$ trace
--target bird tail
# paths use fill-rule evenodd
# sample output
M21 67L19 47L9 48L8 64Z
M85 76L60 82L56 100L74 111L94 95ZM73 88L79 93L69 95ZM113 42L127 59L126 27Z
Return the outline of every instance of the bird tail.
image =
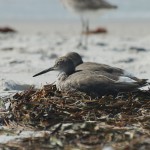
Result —
M139 86L143 86L150 85L150 82L146 82L149 80L147 79L140 79L142 80L138 81Z

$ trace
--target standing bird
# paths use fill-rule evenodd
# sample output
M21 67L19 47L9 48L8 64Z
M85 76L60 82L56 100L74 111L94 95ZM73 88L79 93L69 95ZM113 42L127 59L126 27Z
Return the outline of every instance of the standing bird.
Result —
M82 26L81 38L79 42L78 46L82 46L83 45L83 41L81 40L83 40L82 33L89 33L89 19L91 15L95 15L97 13L98 15L98 12L102 13L107 10L117 9L116 8L118 7L115 5L113 5L109 3L105 0L61 0L64 5L67 8L72 11L79 15L81 20ZM85 36L85 40L84 43L86 47L88 43L88 41L87 36Z
M61 91L69 92L72 91L79 91L87 93L89 95L95 96L97 97L102 96L108 94L112 94L112 95L116 94L120 92L126 92L131 91L129 92L136 90L141 87L145 86L147 82L146 81L132 82L123 82L117 81L112 78L108 76L99 74L95 71L86 70L76 71L75 72L75 67L73 61L67 57L63 57L56 60L56 61L54 66L43 71L34 75L33 77L43 74L50 71L58 71L60 72L57 79L56 84L57 89L58 89Z

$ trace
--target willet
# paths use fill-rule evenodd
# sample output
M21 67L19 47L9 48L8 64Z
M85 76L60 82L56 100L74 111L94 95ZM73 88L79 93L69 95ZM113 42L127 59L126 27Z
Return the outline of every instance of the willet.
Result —
M75 67L73 61L67 57L64 57L57 59L54 66L43 71L34 75L33 77L43 74L50 71L55 71L55 70L60 72L57 79L56 84L57 89L58 89L61 91L66 91L64 92L73 91L79 91L84 92L90 95L99 96L101 96L107 94L116 94L119 92L124 92L133 91L145 85L146 83L146 81L145 80L138 82L119 82L107 76L98 74L95 72L89 70L79 71L75 71Z
M81 20L82 26L81 38L79 44L79 46L82 46L83 42L82 41L83 40L82 33L88 33L89 29L89 18L97 13L97 14L102 13L107 10L117 9L116 8L118 7L115 5L113 5L109 3L105 0L61 0L64 5L67 8L72 11L79 15ZM84 43L85 42L84 46L86 46L88 41L87 40L87 36L85 36L85 40Z
M145 79L140 79L136 77L127 71L120 68L110 66L105 64L101 64L93 62L83 62L82 58L81 57L78 53L74 52L70 52L65 55L65 57L67 57L73 61L75 68L76 66L76 71L83 70L88 70L96 72L99 74L104 75L116 80L121 81L129 81L129 82L133 80L134 81L135 81L139 82L144 80Z

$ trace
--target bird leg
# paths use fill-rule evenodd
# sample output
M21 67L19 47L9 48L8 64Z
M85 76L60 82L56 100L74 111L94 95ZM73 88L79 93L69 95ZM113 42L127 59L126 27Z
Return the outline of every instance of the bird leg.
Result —
M82 16L80 17L81 23L81 30L80 37L79 41L77 45L77 48L79 48L83 46L83 34L85 26L85 23L83 17Z
M83 49L87 49L88 39L86 32L87 34L89 30L89 23L88 19L83 18L83 16L81 16L80 20L81 18L81 25L82 25L80 37L79 42L77 46L77 48L81 48L82 46Z
M88 44L88 40L89 26L89 20L87 18L85 21L85 28L84 35L85 33L84 37L85 35L84 40L85 44L84 42L84 48L85 46L87 50Z

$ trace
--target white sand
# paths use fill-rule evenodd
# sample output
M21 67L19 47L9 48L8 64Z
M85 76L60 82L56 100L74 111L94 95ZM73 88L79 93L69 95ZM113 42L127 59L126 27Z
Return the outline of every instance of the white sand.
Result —
M75 51L80 53L83 57L83 61L93 61L123 68L129 71L134 74L140 78L146 78L150 79L150 36L150 22L146 21L137 21L133 22L104 22L100 25L105 27L109 30L108 34L97 35L93 35L89 37L89 45L88 50L80 49L76 48L79 38L80 28L80 24L74 23L58 23L60 22L53 23L47 22L49 23L12 23L11 26L18 30L18 34L0 34L0 68L1 72L0 77L0 96L11 94L9 93L14 92L21 90L27 89L31 85L39 87L47 83L51 83L55 81L56 76L56 72L47 73L47 74L34 78L31 76L36 73L53 65L56 58L60 56L64 55L68 52ZM4 25L9 23L3 23Z

